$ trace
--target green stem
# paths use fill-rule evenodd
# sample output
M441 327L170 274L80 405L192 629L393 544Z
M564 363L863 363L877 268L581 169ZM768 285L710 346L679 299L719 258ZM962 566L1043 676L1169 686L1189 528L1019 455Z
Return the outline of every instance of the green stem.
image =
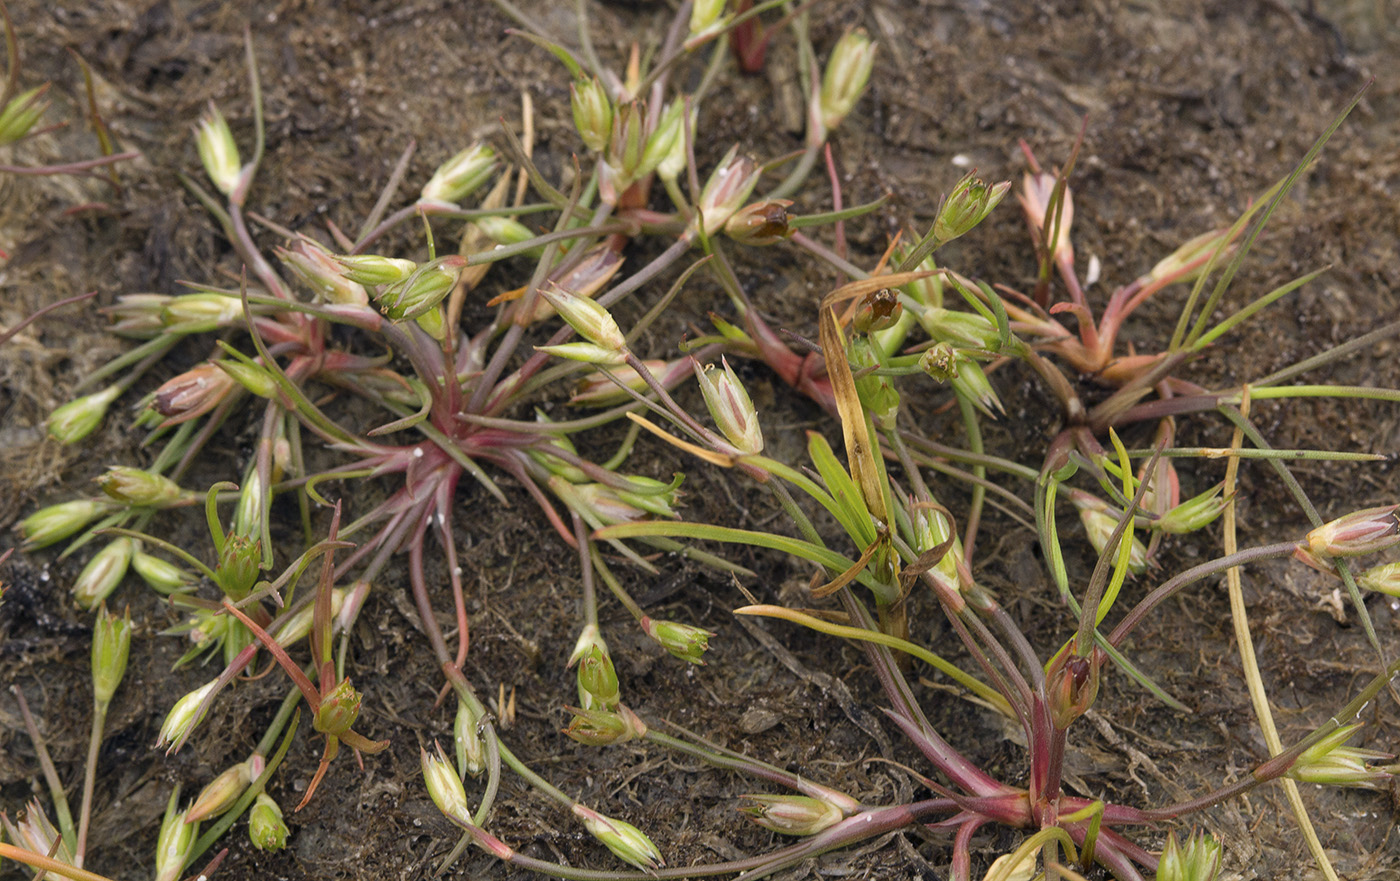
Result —
M81 868L85 858L98 759L105 726L108 704L94 699L94 709L84 779L74 855L74 865Z

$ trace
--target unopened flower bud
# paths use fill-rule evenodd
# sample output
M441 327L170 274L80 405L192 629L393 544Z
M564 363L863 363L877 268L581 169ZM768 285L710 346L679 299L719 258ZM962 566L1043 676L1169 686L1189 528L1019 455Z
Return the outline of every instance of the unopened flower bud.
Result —
M195 137L198 153L207 175L217 188L226 196L232 196L242 183L243 169L237 145L227 122L214 103L210 102L208 108L195 129Z
M772 199L749 204L733 214L725 223L724 231L727 236L742 244L753 246L767 246L791 237L796 230L789 223L788 207L793 203L789 199Z
M638 179L643 176L640 168L646 138L644 105L634 100L617 106L614 111L611 133L599 170L599 194L606 203L613 204Z
M1400 562L1376 566L1369 569L1357 576L1357 582L1364 588L1393 596L1400 597Z
M471 814L462 780L439 744L435 744L435 754L431 755L420 747L420 756L422 771L427 789L434 803L445 816L465 822L470 822Z
M845 815L838 807L820 799L799 795L747 794L741 797L749 802L738 809L750 816L760 826L785 835L802 836L814 835L841 821Z
M1184 534L1203 528L1215 520L1223 511L1229 502L1229 498L1221 496L1223 484L1218 484L1206 491L1170 509L1153 523L1153 529L1169 534Z
M945 201L933 227L934 238L941 243L946 243L963 235L979 224L1002 200L1011 187L1010 180L991 185L969 173L960 180Z
M1180 844L1174 831L1172 831L1159 861L1156 877L1157 881L1215 881L1220 866L1221 846L1211 837L1203 833L1192 833L1184 847Z
M979 314L931 307L922 311L919 317L920 323L934 339L951 343L956 347L990 351L995 351L1000 347L999 332L996 325Z
M726 439L740 452L747 455L757 455L764 448L764 441L755 408L746 390L726 360L722 358L722 370L712 365L703 369L696 362L694 368L707 408Z
M116 334L140 338L151 338L165 331L165 324L161 317L164 307L173 297L166 295L148 293L119 295L116 304L101 311L117 319L110 329Z
M616 709L589 709L566 707L573 714L569 726L561 732L575 741L591 746L605 746L635 740L645 735L648 727L624 705L619 704Z
M703 656L708 648L708 639L717 634L695 626L669 621L658 621L644 616L640 624L647 635L677 658L699 665L704 665Z
M50 103L44 97L50 85L46 83L18 94L11 98L0 112L0 146L4 146L23 138L33 127L48 107Z
M689 25L690 38L702 37L723 27L725 22L724 13L727 0L695 0L692 7Z
M632 400L631 396L607 376L600 372L592 372L581 378L575 387L573 396L569 400L569 404L594 407L605 407ZM642 375L629 365L621 365L610 373L624 386L643 394L649 387ZM658 376L669 369L670 363L660 360L647 360L642 363L653 375Z
M1298 781L1319 784L1374 789L1384 789L1393 775L1391 768L1373 767L1368 762L1387 760L1394 757L1388 753L1343 745L1363 726L1359 723L1339 727L1301 754L1286 775Z
M170 298L163 306L160 318L169 330L184 334L206 333L221 328L231 327L242 323L245 311L240 298L222 294L207 292L182 295Z
M332 691L322 701L313 718L313 726L316 731L334 736L341 736L354 725L360 711L362 695L352 687L350 680L347 678L340 681Z
M605 646L593 644L578 661L577 686L581 706L585 709L598 708L612 710L616 708L620 700L620 689L617 674Z
M485 745L481 737L479 726L481 721L466 701L459 700L457 712L454 721L454 743L457 766L461 774L468 774L474 777L479 776L486 768Z
M131 623L129 611L120 617L108 612L104 604L100 609L94 627L91 651L92 675L96 702L104 706L109 704L124 675L128 662L131 633Z
M367 305L368 295L363 285L345 277L343 264L329 251L310 239L301 238L293 242L285 249L278 249L277 256L315 293L317 299L336 304Z
M117 588L125 576L135 548L135 541L123 536L114 540L92 557L74 582L72 589L75 601L84 609L93 610Z
M703 222L704 234L710 236L724 228L729 219L742 207L756 185L761 174L761 168L748 156L739 154L737 145L730 149L705 184L697 207Z
M405 280L413 274L419 267L411 260L364 254L337 257L336 261L343 267L342 274L345 278L358 284L374 286L397 283Z
M1005 409L982 368L975 360L959 356L954 376L950 379L954 389L990 418L996 418L996 412L1004 414Z
M1030 227L1037 238L1050 234L1055 228L1055 218L1047 215L1056 181L1055 175L1043 173L1027 173L1023 180L1023 188L1018 197ZM1070 189L1066 184L1063 190L1063 197L1059 212L1058 230L1054 241L1050 243L1051 258L1056 262L1073 261L1073 251L1070 235L1074 214L1073 201Z
M613 106L605 88L596 77L572 83L570 87L572 113L575 126L587 148L593 151L601 151L607 144L612 131L613 117Z
M664 865L660 852L645 834L629 823L608 817L579 804L574 804L573 813L582 820L587 830L621 860L645 871L652 871Z
M1219 250L1220 254L1215 258L1218 266L1230 250L1231 230L1227 228L1210 231L1192 238L1167 257L1157 263L1146 277L1147 283L1163 284L1194 281L1205 269L1213 253Z
M451 291L458 279L465 264L464 258L449 257L419 268L403 280L381 290L375 297L383 314L394 320L417 319L436 307Z
M174 704L161 727L156 748L167 747L172 748L184 738L201 722L204 714L200 712L201 705L214 691L219 684L216 679L185 695Z
M623 364L626 359L626 353L589 343L578 342L549 346L537 346L535 350L557 357L602 366L613 366Z
M315 602L305 606L287 618L274 634L277 644L286 649L309 636L314 625ZM347 589L332 589L330 606L334 629L339 626L334 620L339 614L344 604L347 593Z
M224 400L234 386L233 378L210 362L206 362L167 381L157 389L151 406L157 413L172 420L172 424L188 421L208 412Z
M438 167L433 176L421 190L420 197L422 201L445 203L455 205L483 184L493 172L496 166L495 152L489 145L475 144L458 153Z
M195 582L193 578L187 571L166 560L138 550L133 555L130 566L151 588L164 595L168 595L183 590Z
M678 100L665 106L652 124L652 130L646 141L640 164L636 171L638 178L651 174L665 161L673 155L677 144L684 144L684 103Z
M1004 881L1031 881L1038 876L1038 863L1035 852L1019 856L1015 853L1003 854L995 859L984 877L983 881L995 878Z
M186 494L175 482L164 476L130 466L110 466L107 472L94 479L107 496L120 503L135 507L167 508L186 499Z
M35 799L27 803L25 812L15 825L11 825L5 817L5 825L10 832L12 841L32 852L45 855L53 855L54 859L71 866L74 860L72 852L57 829L48 818L40 802Z
M1318 527L1308 533L1306 540L1308 547L1316 556L1324 558L1357 556L1374 553L1400 543L1395 512L1400 506L1392 505L1356 511Z
M230 358L213 362L219 370L252 394L265 399L272 399L277 395L278 385L275 377L265 368L258 365Z
M852 319L852 327L858 333L867 334L889 329L898 321L903 312L903 308L894 292L887 288L881 288L864 296Z
M27 550L42 548L55 543L74 534L109 509L107 504L94 500L82 499L53 505L40 509L20 522L18 528L23 538L23 547Z
M55 409L47 420L48 435L65 444L75 443L90 435L101 423L110 405L121 393L122 389L114 384L101 391L78 398Z
M156 881L178 881L182 876L183 869L198 835L198 822L188 822L187 811L177 811L178 787L170 799L159 833L155 861Z
M263 761L261 756L255 755L249 759L236 764L223 771L200 792L195 801L186 811L186 822L195 822L208 818L220 816L234 806L255 777L262 773Z
M686 168L689 160L687 155L685 131L685 118L681 117L678 135L672 143L669 151L662 159L656 168L656 174L664 180L675 181ZM689 116L689 128L693 138L698 118L698 108L692 105Z
M264 793L259 793L250 811L248 823L250 841L255 848L266 851L274 851L282 849L285 845L289 831L284 821L281 809L273 799Z
M1078 511L1091 544L1099 554L1103 554L1113 533L1117 528L1120 516L1101 500L1083 491L1071 490L1068 498ZM1124 540L1131 539L1131 549L1129 559L1129 571L1139 575L1147 569L1146 547L1135 537L1125 531Z
M558 286L543 287L540 292L573 329L595 346L612 353L623 353L626 347L626 338L607 309L595 301Z
M851 111L865 90L873 69L876 47L863 30L858 29L846 33L832 50L817 97L815 120L821 124L823 134L837 127Z
M477 219L474 224L485 236L497 245L513 245L528 241L536 237L536 233L519 221L506 217L492 216ZM543 254L543 246L526 250L525 255L537 258Z

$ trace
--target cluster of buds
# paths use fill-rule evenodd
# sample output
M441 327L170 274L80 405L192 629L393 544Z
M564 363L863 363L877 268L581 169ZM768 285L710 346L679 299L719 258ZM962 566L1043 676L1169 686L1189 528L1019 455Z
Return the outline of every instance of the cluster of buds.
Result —
M839 807L825 800L803 795L746 794L741 797L749 802L738 809L752 818L758 825L784 835L801 836L815 835L843 820L847 814Z
M587 830L621 860L643 871L652 872L664 865L660 852L652 841L636 827L623 821L608 817L579 804L575 804L572 809L575 816L582 820Z
M1091 544L1101 556L1106 550L1111 536L1117 528L1121 515L1099 498L1078 490L1071 490L1067 496L1078 512ZM1131 542L1128 567L1133 574L1140 574L1147 569L1147 551L1142 542L1127 531L1122 538Z
M1392 754L1344 745L1363 725L1356 723L1340 727L1303 752L1288 771L1286 775L1298 781L1326 785L1384 790L1394 775L1397 766L1378 767L1368 763L1393 759Z
M610 134L602 151L603 156L599 168L599 195L606 202L614 205L631 186L649 176L668 160L668 170L678 172L673 154L681 152L683 168L684 122L682 102L673 102L657 113L651 113L644 102L632 101L616 107L611 116ZM580 132L589 131L587 137L595 141L604 121L599 101L606 101L606 95L595 95L585 111L593 113L580 127Z

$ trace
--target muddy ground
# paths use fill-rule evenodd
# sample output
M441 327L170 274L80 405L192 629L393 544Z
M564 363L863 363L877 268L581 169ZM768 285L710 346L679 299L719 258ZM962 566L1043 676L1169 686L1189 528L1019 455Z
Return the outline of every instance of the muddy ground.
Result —
M834 140L847 202L894 194L878 215L848 226L852 260L870 266L897 229L926 225L940 197L970 164L991 180L1020 176L1022 138L1046 161L1062 160L1087 117L1085 148L1074 180L1076 248L1103 265L1091 298L1135 277L1189 236L1226 222L1297 161L1336 111L1374 74L1377 83L1278 216L1238 281L1239 300L1326 264L1332 270L1190 366L1193 380L1218 387L1260 376L1366 331L1400 312L1399 31L1394 0L1306 3L954 3L824 0L813 7L812 38L822 56L847 27L862 26L883 44L869 94ZM487 3L213 3L10 3L22 43L27 84L54 79L55 117L75 118L81 83L68 46L92 64L104 113L121 145L144 155L120 169L120 194L92 181L3 179L0 324L61 297L96 288L99 302L237 271L227 244L175 177L199 169L188 130L208 100L217 100L245 145L251 129L241 35L250 26L268 102L268 153L249 207L294 229L359 224L408 141L419 143L408 179L420 182L451 151L520 124L522 93L533 98L540 163L554 173L579 146L570 126L566 77L546 52L503 33L510 23ZM576 630L578 567L517 486L508 510L466 485L458 540L469 576L473 639L467 674L482 694L515 688L519 715L508 742L566 792L646 827L673 865L721 860L782 845L735 813L733 799L752 785L643 746L585 749L558 734L574 687L563 667ZM727 611L745 600L724 576L668 560L660 580L633 576L630 585L653 612L716 630L708 667L690 668L661 655L611 603L603 611L629 703L649 720L666 719L878 803L924 791L895 761L925 768L878 712L883 699L858 650L778 624L745 629ZM366 696L365 733L393 743L359 772L342 757L278 854L255 852L237 825L220 878L424 878L457 837L420 786L418 745L450 736L451 713L433 705L440 679L400 583L378 588L355 636L352 675ZM1266 755L1241 679L1222 584L1212 581L1162 609L1132 646L1136 659L1194 711L1179 715L1111 676L1095 715L1073 729L1070 772L1075 791L1153 806L1236 779ZM170 785L197 788L252 747L284 687L275 676L234 690L188 749L169 758L150 748L167 707L209 671L167 672L184 646L157 633L175 618L132 580L120 593L141 623L102 754L90 868L119 879L146 877ZM91 306L50 317L0 351L0 524L83 491L106 463L139 459L139 434L118 417L76 449L42 440L42 419L86 373L122 350ZM1260 657L1286 743L1321 723L1379 669L1351 610L1339 611L1331 583L1299 565L1251 567L1245 581ZM65 587L81 564L44 552L14 557L0 576L13 585L0 615L0 680L25 690L71 792L80 780L90 708L86 678L89 617L70 606ZM701 115L703 167L735 141L760 157L801 147L791 40L777 38L764 74L746 79L729 70ZM1335 865L1349 879L1400 879L1394 794L1303 789ZM1315 878L1278 790L1269 788L1196 818L1226 842L1231 878ZM1400 411L1393 405L1312 401L1257 406L1256 422L1274 445L1393 452L1400 448ZM1026 530L991 515L976 568L1047 652L1070 628ZM602 869L617 865L556 807L508 780L489 827L528 855ZM776 324L814 334L816 299L838 279L789 248L749 253L740 271ZM705 469L644 441L633 465L645 474L687 470L688 520L767 524L770 504L736 475ZM945 878L947 839L910 834L800 866L781 877ZM1010 201L976 232L947 249L946 262L969 274L1026 288L1035 270L1023 223ZM969 756L1016 782L1024 752L988 714L927 686L919 691L931 718ZM989 447L1033 464L1057 425L1054 410L1031 376L1011 369L995 377L1009 415L988 430ZM1298 465L1294 470L1325 516L1400 499L1400 474L1392 464ZM745 367L776 456L800 462L802 430L832 425L760 366ZM1301 535L1306 523L1264 466L1242 469L1242 544ZM589 2L598 52L620 64L632 40L656 40L667 2ZM15 812L39 782L36 758L8 692L0 696L0 808ZM1400 387L1400 348L1387 341L1319 374L1317 381ZM733 557L763 574L744 585L763 601L796 601L809 572L773 555L736 551ZM657 357L724 300L709 281L687 291L672 324L647 338ZM15 148L24 162L93 154L93 136L80 124ZM315 769L317 740L301 735L270 791L290 808ZM1144 348L1165 339L1185 291L1174 288L1132 321L1127 334ZM1400 710L1386 700L1369 708L1365 746L1400 750ZM1217 531L1163 548L1160 573L1176 572L1219 545ZM912 397L922 430L960 441L928 383ZM1387 650L1400 654L1400 621L1385 598L1370 598L1369 609ZM555 33L573 33L573 3L520 1ZM253 433L231 433L214 451L236 467L202 476L237 480ZM943 647L953 639L927 603L914 608L918 636ZM468 854L453 877L519 877L485 856ZM1228 443L1219 422L1185 422L1183 444ZM977 838L978 871L1018 839L994 830ZM180 348L141 391L208 354L193 346ZM1183 466L1187 492L1219 480L1223 465ZM798 208L823 210L830 190L815 179ZM1071 573L1083 579L1093 560L1078 552ZM590 452L607 454L617 437L603 433Z

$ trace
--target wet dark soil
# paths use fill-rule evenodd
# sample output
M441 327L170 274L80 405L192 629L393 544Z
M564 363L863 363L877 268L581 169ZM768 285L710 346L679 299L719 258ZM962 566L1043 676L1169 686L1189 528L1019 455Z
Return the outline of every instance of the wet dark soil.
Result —
M1400 316L1400 45L1393 2L912 2L817 2L811 36L822 56L847 27L865 27L882 45L870 91L833 144L847 204L893 193L888 206L847 228L852 261L870 267L898 229L927 226L940 197L971 165L990 180L1020 176L1022 139L1046 162L1062 161L1088 120L1074 181L1076 250L1103 267L1091 299L1137 276L1187 238L1228 221L1293 166L1348 98L1374 74L1378 81L1277 216L1235 284L1239 303L1323 265L1331 271L1226 339L1188 369L1194 382L1218 388L1265 375ZM0 325L71 293L176 292L179 281L224 279L238 270L224 238L176 177L199 169L189 130L208 100L217 101L243 144L252 135L242 36L250 28L267 99L268 152L249 207L293 229L359 225L407 143L418 142L408 180L423 181L438 161L468 143L520 125L522 95L533 100L539 163L556 175L574 150L565 74L547 53L505 32L510 23L488 3L42 3L11 2L29 84L54 79L55 117L82 118L74 48L94 69L99 102L118 142L144 156L120 168L120 193L95 180L4 178L0 206ZM464 485L458 539L468 583L473 644L466 673L482 695L514 690L518 716L506 736L519 755L566 792L647 828L673 866L722 860L783 845L733 810L750 783L642 745L586 749L559 735L575 688L564 666L578 626L578 566L517 486L508 508ZM628 583L654 615L688 620L717 632L707 667L685 667L653 647L612 604L602 613L630 705L649 720L666 720L878 804L925 791L898 763L928 770L882 715L879 687L858 650L786 625L739 623L728 611L746 601L729 578L665 558L660 579L631 574ZM358 770L342 756L277 855L254 851L237 825L220 878L426 878L457 837L420 785L418 745L451 738L451 711L434 703L441 679L401 583L378 585L352 642L354 682L365 692L364 731L392 745ZM1112 675L1094 714L1072 730L1069 778L1076 793L1159 806L1234 780L1267 755L1240 674L1223 583L1208 581L1156 614L1130 648L1135 659L1193 712L1177 713ZM251 750L286 686L272 676L230 691L189 748L170 758L150 748L167 707L212 671L168 671L185 646L159 633L175 616L132 583L118 596L141 622L102 753L90 868L120 879L148 876L163 804L176 781L192 791ZM123 417L73 449L43 440L42 419L85 374L122 350L92 305L46 319L0 349L0 524L84 491L106 463L149 460ZM1377 658L1332 582L1293 563L1246 570L1251 623L1285 743L1321 724L1378 670ZM66 589L81 563L39 552L14 556L0 574L11 587L0 610L0 681L24 689L71 793L81 779L89 715L88 616L70 607ZM703 167L734 142L763 157L802 146L792 42L779 36L760 76L726 73L701 115ZM1229 878L1317 878L1279 789L1267 788L1194 818L1226 843ZM1400 879L1394 795L1304 787L1304 797L1336 867L1350 879ZM1026 529L993 512L986 524L976 569L1047 654L1071 628ZM1400 412L1392 405L1317 399L1255 406L1255 423L1275 446L1397 452ZM508 780L488 826L524 854L599 869L616 864L556 806ZM813 335L816 300L839 280L826 268L781 247L746 254L739 271L775 324ZM688 520L767 525L776 511L737 475L700 467L644 441L632 465L643 474L686 470ZM782 877L946 878L947 838L909 833L788 870ZM964 273L1028 289L1036 268L1022 220L1009 202L943 258ZM1023 750L991 716L931 686L919 689L929 716L959 749L1013 783L1024 777ZM1034 465L1057 426L1053 405L1031 376L1011 368L995 375L1008 415L987 429L989 448ZM1400 499L1394 461L1374 465L1297 463L1293 470L1324 517ZM1242 545L1300 536L1307 522L1265 465L1241 468ZM802 431L832 424L759 366L744 366L776 457L802 462ZM597 51L620 66L632 42L658 40L667 2L588 2ZM41 785L35 754L8 691L0 695L0 809L14 812ZM1309 381L1400 387L1398 344L1387 340L1310 376ZM811 574L787 559L739 550L732 557L762 575L742 585L763 601L787 601ZM659 358L725 300L709 281L688 288L671 324L647 338ZM1185 292L1174 288L1139 312L1126 333L1143 351L1166 341ZM16 162L93 155L94 139L81 123L16 147ZM290 807L315 771L317 739L300 735L270 791ZM246 426L216 442L206 480L238 479L257 429ZM1218 529L1164 546L1159 571L1170 574L1219 551ZM1386 699L1368 708L1363 746L1399 749L1400 712ZM922 431L962 443L936 389L919 390L911 408ZM1400 655L1400 620L1384 597L1367 604L1386 651ZM520 1L554 33L574 33L573 3ZM915 635L943 649L954 643L930 603L914 606ZM1183 445L1228 444L1223 422L1184 420ZM451 873L475 879L520 875L472 852ZM1182 465L1184 492L1200 491L1224 474L1220 463ZM978 870L1018 839L995 830L977 838ZM187 345L156 371L159 382L209 354ZM824 210L830 190L814 181L798 209ZM1072 578L1086 579L1093 559L1081 551L1070 560ZM602 433L590 453L612 450L618 436ZM946 487L952 506L967 505L959 487ZM1141 835L1155 850L1163 831Z

